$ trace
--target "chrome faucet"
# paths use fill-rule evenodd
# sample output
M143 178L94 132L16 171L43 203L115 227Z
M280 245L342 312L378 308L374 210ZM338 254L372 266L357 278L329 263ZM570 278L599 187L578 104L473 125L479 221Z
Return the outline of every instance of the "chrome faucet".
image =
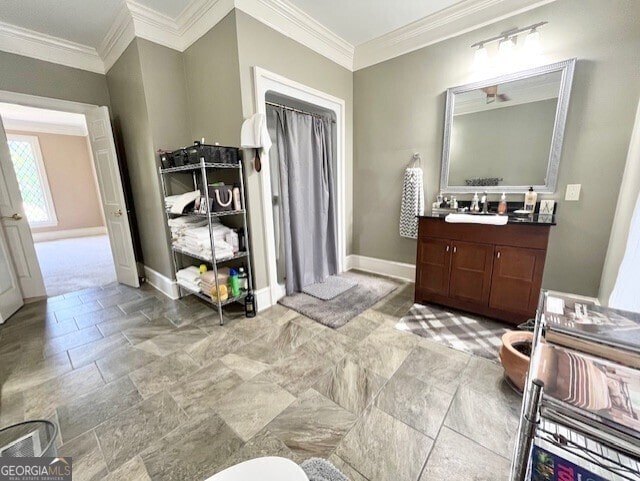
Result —
M482 212L483 214L487 214L488 212L488 205L487 192L484 192L482 197L481 200L482 205L483 203L483 208Z

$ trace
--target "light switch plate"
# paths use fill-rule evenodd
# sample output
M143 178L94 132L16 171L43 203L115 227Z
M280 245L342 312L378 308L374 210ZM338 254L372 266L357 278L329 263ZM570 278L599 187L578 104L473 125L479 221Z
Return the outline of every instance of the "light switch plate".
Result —
M565 199L565 201L578 201L580 197L581 185L582 184L568 184L566 188Z

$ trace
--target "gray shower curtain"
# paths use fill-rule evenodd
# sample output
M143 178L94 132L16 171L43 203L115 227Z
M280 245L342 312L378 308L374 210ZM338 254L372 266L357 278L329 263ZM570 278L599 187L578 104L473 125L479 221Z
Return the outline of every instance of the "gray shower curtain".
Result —
M334 184L331 122L329 118L313 116L284 109L277 109L277 142L280 176L281 207L282 211L281 223L285 255L285 283L287 295L301 291L305 286L323 281L329 276L337 273L337 229Z

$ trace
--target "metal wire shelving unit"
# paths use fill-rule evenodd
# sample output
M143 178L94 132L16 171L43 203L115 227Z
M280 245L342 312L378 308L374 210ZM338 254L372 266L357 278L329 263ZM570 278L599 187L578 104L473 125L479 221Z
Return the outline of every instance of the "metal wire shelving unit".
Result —
M241 203L242 209L238 210L219 212L213 212L206 214L193 213L175 214L165 210L167 223L170 216L188 216L206 219L210 235L211 257L190 251L171 242L171 250L173 254L174 268L174 273L178 271L183 264L178 256L186 256L211 265L215 275L215 281L216 291L219 292L218 269L221 264L241 259L246 259L248 282L248 290L237 296L221 301L219 295L215 301L207 294L190 289L178 283L181 293L194 295L211 304L218 312L220 325L224 325L223 307L235 302L243 302L253 285L250 246L247 219L243 165L241 160L237 164L217 163L208 163L201 159L200 163L168 168L159 168L159 175L163 197L168 197L166 176L173 174L191 174L194 190L200 190L205 198L207 205L211 205L208 189L209 182L215 180L215 172L219 170L230 171L236 171L240 187ZM215 219L230 216L241 216L245 242L245 249L230 257L217 259L215 254L216 250L213 232L214 220Z

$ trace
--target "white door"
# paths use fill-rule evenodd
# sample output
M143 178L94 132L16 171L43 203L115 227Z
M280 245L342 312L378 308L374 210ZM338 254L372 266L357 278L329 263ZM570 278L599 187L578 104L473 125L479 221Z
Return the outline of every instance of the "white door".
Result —
M13 166L4 128L0 118L0 223L4 229L5 240L10 254L23 298L32 298L45 296L46 292L29 225L23 209L23 204L18 183Z
M24 304L17 276L13 266L2 226L0 224L0 324L2 324L16 311Z
M107 227L118 281L124 284L139 288L139 280L128 216L112 131L107 107L97 107L85 112L90 142L92 149Z

